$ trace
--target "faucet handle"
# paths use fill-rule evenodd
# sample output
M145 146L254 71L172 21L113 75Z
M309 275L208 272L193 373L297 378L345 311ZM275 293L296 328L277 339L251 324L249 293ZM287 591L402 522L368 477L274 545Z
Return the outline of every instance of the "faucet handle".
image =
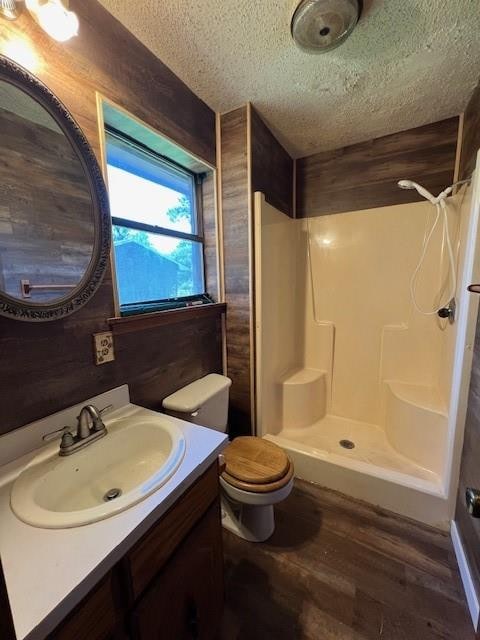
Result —
M104 412L108 412L109 410L113 409L113 404L108 404L110 405L107 405L101 409L99 410L99 414L102 415L103 415Z
M61 428L46 434L42 435L42 441L49 442L56 439L61 438L63 439L65 436L74 438L73 437L76 432L75 428L67 426Z

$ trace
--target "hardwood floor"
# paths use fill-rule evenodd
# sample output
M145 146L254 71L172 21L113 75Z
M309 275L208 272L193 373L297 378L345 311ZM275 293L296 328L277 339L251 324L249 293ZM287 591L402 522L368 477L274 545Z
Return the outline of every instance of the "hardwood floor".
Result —
M276 506L276 532L266 544L252 544L224 531L227 602L221 640L474 640L475 636L467 608L449 535L311 484L297 480L290 498Z

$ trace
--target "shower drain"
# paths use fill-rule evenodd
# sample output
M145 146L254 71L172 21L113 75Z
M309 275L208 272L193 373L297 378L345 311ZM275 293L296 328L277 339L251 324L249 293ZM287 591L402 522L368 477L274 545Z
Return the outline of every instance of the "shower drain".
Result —
M104 494L103 499L105 502L109 502L122 495L122 490L119 488L112 488Z
M343 439L339 441L340 446L346 449L351 449L355 448L355 443L352 441L347 439Z

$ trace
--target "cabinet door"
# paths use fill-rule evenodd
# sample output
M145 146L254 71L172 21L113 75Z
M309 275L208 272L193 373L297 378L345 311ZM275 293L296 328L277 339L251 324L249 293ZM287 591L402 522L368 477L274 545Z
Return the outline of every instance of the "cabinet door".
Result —
M113 636L116 624L115 609L112 593L112 575L108 574L100 583L50 636L47 640L110 640Z
M132 615L132 627L133 637L137 640L214 640L218 632L223 608L223 558L219 504L217 500L180 546L136 607Z
M185 492L173 506L150 530L136 545L127 556L133 599L138 599L167 562L194 526L198 523L218 497L219 491L218 466L214 464Z

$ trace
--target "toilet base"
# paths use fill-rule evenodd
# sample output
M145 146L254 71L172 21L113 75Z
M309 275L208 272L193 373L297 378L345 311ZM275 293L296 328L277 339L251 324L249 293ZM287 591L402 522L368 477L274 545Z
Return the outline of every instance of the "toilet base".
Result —
M273 533L275 528L274 515L274 509L273 505L255 505L241 504L230 499L223 494L221 502L222 524L225 529L246 540L252 542L262 542L267 540Z

